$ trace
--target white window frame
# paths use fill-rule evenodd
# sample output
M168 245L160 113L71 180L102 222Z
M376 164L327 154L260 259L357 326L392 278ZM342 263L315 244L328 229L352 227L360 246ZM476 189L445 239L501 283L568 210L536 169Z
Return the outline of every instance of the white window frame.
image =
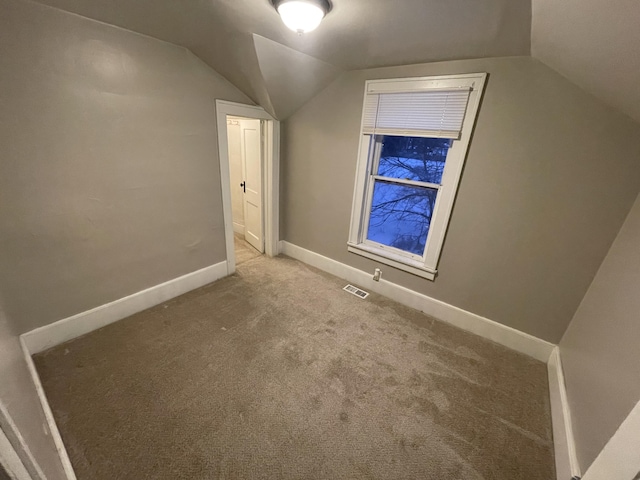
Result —
M366 239L373 194L374 183L381 178L377 174L377 168L380 157L380 144L375 135L363 133L364 113L362 118L360 143L356 173L350 230L348 245L348 251L433 281L438 273L437 268L474 126L487 77L485 73L414 78L371 80L366 82L365 97L369 93L424 91L435 89L469 87L471 90L460 138L452 141L447 155L441 185L429 185L430 188L439 189L423 256L416 255ZM393 179L393 183L415 184L425 186L424 182L415 182Z

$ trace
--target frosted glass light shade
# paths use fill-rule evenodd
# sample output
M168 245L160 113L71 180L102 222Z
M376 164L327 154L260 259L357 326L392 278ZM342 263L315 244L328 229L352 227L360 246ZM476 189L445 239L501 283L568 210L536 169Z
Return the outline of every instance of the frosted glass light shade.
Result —
M283 2L277 8L277 9L285 25L292 30L301 34L311 32L317 28L325 15L325 11L317 5L303 0Z

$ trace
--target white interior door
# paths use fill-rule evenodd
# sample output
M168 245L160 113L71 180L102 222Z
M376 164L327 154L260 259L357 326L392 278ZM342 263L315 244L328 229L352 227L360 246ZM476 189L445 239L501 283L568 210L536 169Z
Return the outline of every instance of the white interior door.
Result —
M263 207L262 156L261 120L246 119L240 122L243 165L244 212L245 240L260 252L264 254L264 230Z

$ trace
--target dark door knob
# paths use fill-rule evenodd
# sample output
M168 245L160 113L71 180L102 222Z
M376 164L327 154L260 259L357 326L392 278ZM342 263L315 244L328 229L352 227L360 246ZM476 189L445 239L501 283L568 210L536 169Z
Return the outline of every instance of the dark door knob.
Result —
M244 188L243 189L243 192L246 193L246 182L243 181L240 185L240 187Z

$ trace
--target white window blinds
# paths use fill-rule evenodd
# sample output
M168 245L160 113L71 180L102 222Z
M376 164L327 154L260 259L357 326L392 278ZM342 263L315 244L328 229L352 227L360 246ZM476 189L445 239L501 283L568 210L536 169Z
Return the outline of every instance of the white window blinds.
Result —
M448 138L459 139L471 90L467 87L454 89L399 93L370 93L366 95L364 110L364 121L363 134Z

